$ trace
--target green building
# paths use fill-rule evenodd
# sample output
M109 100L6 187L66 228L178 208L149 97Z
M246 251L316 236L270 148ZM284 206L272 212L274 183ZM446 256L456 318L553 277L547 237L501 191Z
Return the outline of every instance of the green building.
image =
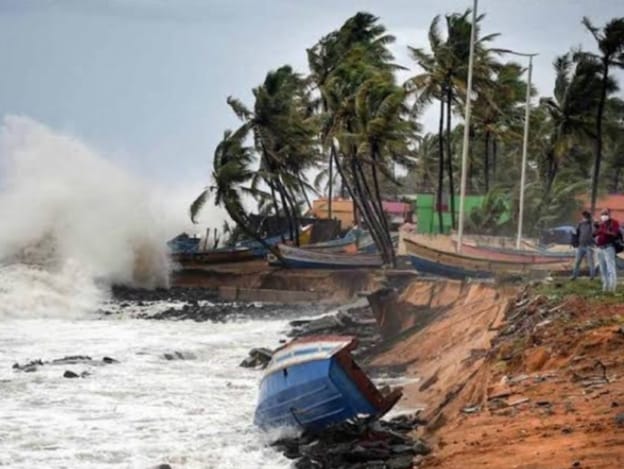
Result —
M418 233L427 234L440 234L438 216L436 209L436 196L433 194L418 194L413 202L414 212L416 216L417 226ZM473 209L481 206L485 198L483 195L467 195L464 199L464 211L467 218ZM444 204L448 206L447 210L442 212L443 226L443 233L448 234L451 230L451 224L450 201L447 196ZM456 217L458 221L460 196L454 196L454 204Z

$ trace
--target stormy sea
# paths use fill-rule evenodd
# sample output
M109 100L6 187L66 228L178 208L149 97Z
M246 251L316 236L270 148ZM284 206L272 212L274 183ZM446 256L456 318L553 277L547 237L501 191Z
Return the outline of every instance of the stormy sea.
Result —
M3 121L0 137L1 178L0 183L0 347L0 466L14 468L103 468L108 467L151 468L162 464L188 468L289 468L289 460L266 444L268 438L252 426L260 371L238 367L252 346L274 347L284 335L289 319L303 311L273 310L267 305L214 304L208 299L190 298L167 291L169 268L164 241L171 235L141 184L75 138L55 132L25 117L8 117ZM204 310L206 320L194 321L172 313L191 306ZM134 288L160 289L158 294L136 294ZM123 285L133 288L115 295L112 285Z

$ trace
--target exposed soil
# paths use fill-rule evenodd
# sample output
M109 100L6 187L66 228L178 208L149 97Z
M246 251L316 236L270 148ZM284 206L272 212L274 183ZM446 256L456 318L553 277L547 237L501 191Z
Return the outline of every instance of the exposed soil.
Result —
M421 377L421 383L405 386L405 403L424 406L428 425L417 433L432 443L433 451L418 467L460 468L623 468L624 449L624 305L617 296L601 296L589 282L581 288L584 298L566 290L562 296L555 287L526 288L516 296L492 286L464 285L461 292L433 321L396 339L389 349L374 360L373 364L405 364L408 375Z

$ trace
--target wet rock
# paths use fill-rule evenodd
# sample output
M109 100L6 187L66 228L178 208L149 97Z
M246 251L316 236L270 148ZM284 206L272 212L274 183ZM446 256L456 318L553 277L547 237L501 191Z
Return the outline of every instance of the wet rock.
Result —
M372 422L364 420L358 420L340 423L317 434L305 432L300 437L280 440L272 445L292 459L297 459L293 466L300 469L317 468L341 468L346 469L387 468L392 467L400 469L411 467L412 459L419 454L428 454L431 450L423 441L411 438L408 434L414 427L405 425L406 417L402 415L399 420L381 421Z
M353 449L344 455L344 459L350 462L362 462L374 460L384 460L390 457L391 453L388 449L380 448L367 448L360 445L356 445Z
M418 439L414 442L413 449L414 453L418 455L427 455L431 453L431 449L423 440L419 439Z
M70 379L74 378L78 378L81 376L70 370L66 370L63 375L64 378L70 378Z
M23 365L21 365L18 363L14 363L12 367L14 370L26 372L36 372L39 366L43 366L45 364L39 359L37 360L33 360Z
M395 457L391 459L386 462L386 467L389 469L408 469L412 468L413 464L413 457L410 455L404 455L406 456Z
M79 364L87 362L93 362L92 358L88 356L76 355L74 356L67 356L60 359L54 359L49 363L55 365L66 364Z
M175 360L193 360L197 358L193 353L189 352L186 352L174 351L170 353L165 353L163 354L163 358L170 361Z
M239 366L247 368L265 368L271 360L273 353L272 351L266 348L254 348L249 352L249 356L242 361Z

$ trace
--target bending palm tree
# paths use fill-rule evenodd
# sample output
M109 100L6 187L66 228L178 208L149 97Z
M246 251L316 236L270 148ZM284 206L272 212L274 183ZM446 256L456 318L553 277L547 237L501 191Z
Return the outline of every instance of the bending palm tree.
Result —
M624 68L624 18L617 18L612 20L606 24L602 31L595 27L587 17L584 17L582 22L596 40L601 55L591 54L600 61L601 67L602 82L600 97L596 112L596 116L595 129L596 127L594 165L592 177L591 202L591 212L594 213L595 209L598 189L599 175L602 156L602 129L605 105L610 79L609 74L610 68L615 67Z

